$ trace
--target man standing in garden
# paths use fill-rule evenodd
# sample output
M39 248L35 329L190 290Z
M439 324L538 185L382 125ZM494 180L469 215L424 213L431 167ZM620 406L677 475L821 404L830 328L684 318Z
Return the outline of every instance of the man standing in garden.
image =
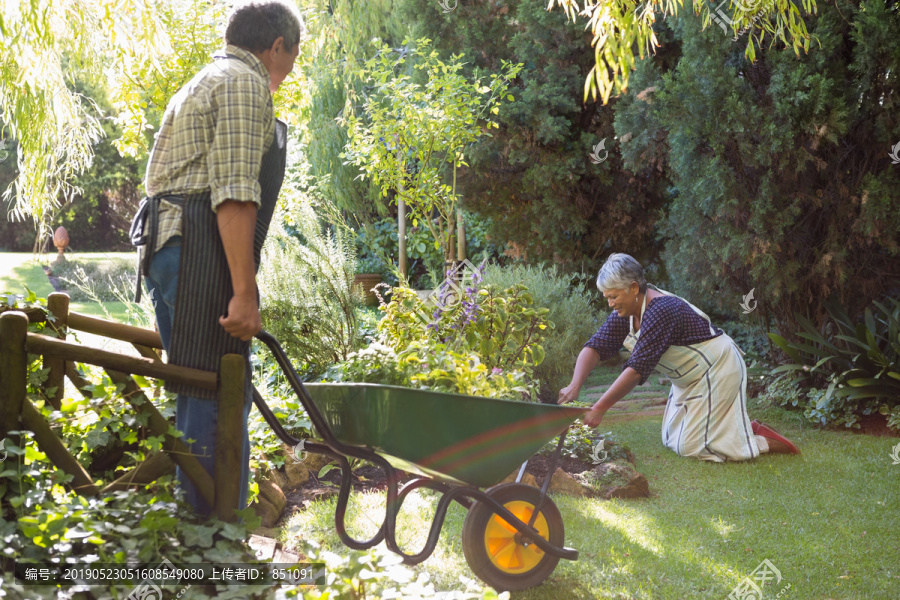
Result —
M278 0L266 0L237 6L230 15L225 34L225 47L169 103L149 158L145 184L147 196L143 232L142 270L154 303L159 331L171 364L218 372L221 356L234 353L249 357L249 341L261 328L256 281L260 252L284 176L286 149L286 126L274 118L272 94L292 70L304 28L295 8ZM176 425L205 469L213 475L218 411L215 391L182 384L167 384L167 390L177 393ZM245 396L240 508L246 506L249 480L249 445L247 425L252 390L248 359ZM189 502L201 515L209 515L212 509L180 468L177 475Z

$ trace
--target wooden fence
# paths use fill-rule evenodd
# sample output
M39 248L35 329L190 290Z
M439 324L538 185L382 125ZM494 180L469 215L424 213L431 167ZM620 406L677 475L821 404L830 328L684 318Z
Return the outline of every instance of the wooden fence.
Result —
M0 314L0 440L16 429L31 431L38 446L57 467L74 476L70 486L81 495L92 495L149 483L172 471L176 463L198 488L216 516L223 520L234 520L234 510L239 508L241 460L245 369L243 356L232 354L223 356L218 373L165 364L160 358L161 338L157 332L69 312L69 296L55 292L48 298L48 311L7 311ZM100 489L84 468L66 448L36 407L27 399L27 376L28 354L40 355L49 373L45 386L45 395L54 408L59 409L66 377L86 396L91 397L85 389L89 384L75 369L74 362L86 363L103 367L113 382L124 384L122 395L135 410L148 416L147 428L153 436L164 436L163 452L149 457L142 463ZM218 414L214 477L210 476L182 441L169 434L169 423L148 399L131 375L138 375L218 390ZM83 346L65 340L67 330L75 330L124 341L133 345L141 356L135 357ZM43 321L61 337L57 338L28 332L28 324Z

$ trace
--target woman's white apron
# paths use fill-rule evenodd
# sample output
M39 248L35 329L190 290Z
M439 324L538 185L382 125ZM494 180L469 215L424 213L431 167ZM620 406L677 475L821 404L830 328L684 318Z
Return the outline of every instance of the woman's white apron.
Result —
M760 455L746 409L746 367L738 347L728 335L724 334L706 341L686 346L672 346L662 355L656 368L672 382L663 420L662 440L665 445L680 455L716 462L748 460ZM632 317L629 334L622 345L632 352L642 331L635 332ZM685 301L696 312L710 323L709 317L698 308ZM647 286L669 297L675 295L648 284ZM647 300L646 295L641 310L641 325Z

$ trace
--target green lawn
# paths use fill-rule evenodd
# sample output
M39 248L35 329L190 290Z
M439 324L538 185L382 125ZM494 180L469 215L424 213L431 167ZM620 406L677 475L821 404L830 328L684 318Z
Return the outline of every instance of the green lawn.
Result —
M47 254L41 262L36 261L34 255L27 253L16 253L2 252L0 256L0 293L25 294L26 287L34 292L39 297L46 298L54 291L42 267L56 258L54 254ZM127 307L126 303L110 301L101 304L92 302L70 302L71 311L127 323L129 322ZM68 259L82 262L127 261L131 263L135 262L135 254L130 252L118 253L81 253L67 254Z
M583 598L677 600L701 598L723 600L766 559L779 570L782 579L765 587L765 598L817 599L883 599L900 597L900 465L892 465L891 450L900 440L816 429L796 414L750 402L751 415L773 425L797 443L803 455L766 455L746 463L713 464L679 457L661 445L659 416L618 423L601 424L601 430L610 429L636 453L637 469L649 479L652 497L641 500L601 500L554 496L566 525L566 544L581 551L578 562L561 561L552 576L538 588L511 594L514 600L549 600ZM459 577L472 577L462 553L460 535L465 509L453 504L434 555L415 569L427 572L441 590L459 589ZM319 502L289 519L295 533L284 533L288 544L298 538L315 540L338 553L346 553L334 532L333 518L334 500ZM422 548L436 500L432 494L415 494L404 506L406 515L399 528L401 545L411 552ZM347 519L351 534L372 536L383 513L384 494L360 494Z

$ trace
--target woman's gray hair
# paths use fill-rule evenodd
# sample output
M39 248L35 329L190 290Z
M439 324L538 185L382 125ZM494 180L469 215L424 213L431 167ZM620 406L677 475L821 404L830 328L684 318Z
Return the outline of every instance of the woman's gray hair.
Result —
M296 46L305 34L306 30L297 9L287 2L280 0L264 0L260 1L240 3L233 10L229 16L225 34L225 43L237 46L253 52L261 52L272 47L277 37L283 37L286 50L291 50Z
M596 283L599 290L603 293L612 289L627 289L632 282L638 282L640 293L645 293L647 284L641 264L628 254L620 253L615 253L609 256L599 271Z

